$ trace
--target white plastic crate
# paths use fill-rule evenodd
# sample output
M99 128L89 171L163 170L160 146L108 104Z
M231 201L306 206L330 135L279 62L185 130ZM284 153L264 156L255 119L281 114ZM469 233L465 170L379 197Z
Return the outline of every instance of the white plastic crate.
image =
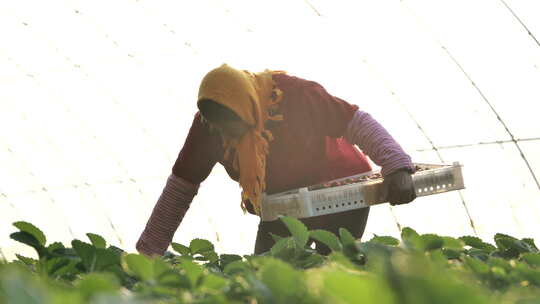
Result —
M264 195L262 207L262 221L269 221L276 220L281 214L297 218L311 217L367 207L387 202L383 192L383 180L379 172L374 171L338 179L322 184L310 186L270 195ZM417 197L457 190L464 188L461 166L457 161L451 165L444 165L415 163L416 168L421 168L412 175Z

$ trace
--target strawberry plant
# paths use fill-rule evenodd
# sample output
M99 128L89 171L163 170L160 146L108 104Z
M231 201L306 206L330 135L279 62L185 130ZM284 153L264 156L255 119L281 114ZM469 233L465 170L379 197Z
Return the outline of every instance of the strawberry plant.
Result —
M107 241L97 234L87 233L88 241L72 240L70 248L59 242L48 243L46 236L40 229L28 222L17 222L13 225L18 231L11 234L11 238L34 248L36 257L17 255L17 259L9 262L0 260L0 303L401 303L407 304L430 303L508 303L525 304L540 303L540 253L532 239L519 239L503 234L495 235L493 245L471 236L455 238L430 234L419 234L411 228L403 228L400 239L387 236L375 236L367 242L356 240L346 229L339 229L339 236L321 229L309 231L298 219L281 217L291 234L287 237L274 236L275 244L268 252L258 255L217 254L211 241L196 238L187 245L171 243L172 250L157 258L125 252L119 248L107 245ZM328 256L321 255L309 247L310 240L320 241L332 250Z

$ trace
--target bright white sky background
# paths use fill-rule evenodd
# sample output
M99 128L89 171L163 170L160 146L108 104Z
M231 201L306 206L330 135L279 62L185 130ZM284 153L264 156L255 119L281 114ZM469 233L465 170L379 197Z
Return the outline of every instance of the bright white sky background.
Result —
M279 69L321 83L332 94L358 105L378 119L411 155L416 163L463 163L466 190L420 198L408 205L395 207L384 205L373 207L363 240L369 240L374 234L399 236L399 227L409 226L420 232L454 236L476 235L489 242L497 232L540 240L540 42L540 2L536 0L428 0L328 1L278 0L270 1L236 0L161 1L155 0L74 1L2 0L0 6L0 254L11 260L16 252L32 256L33 251L9 239L14 220L29 221L42 229L50 241L61 241L67 244L75 237L86 241L85 232L100 233L108 242L132 252L188 132L196 106L197 86L206 72L224 62L248 70ZM247 254L252 252L258 218L242 214L239 205L240 189L218 164L203 185L173 240L184 244L196 236L211 240L219 253Z

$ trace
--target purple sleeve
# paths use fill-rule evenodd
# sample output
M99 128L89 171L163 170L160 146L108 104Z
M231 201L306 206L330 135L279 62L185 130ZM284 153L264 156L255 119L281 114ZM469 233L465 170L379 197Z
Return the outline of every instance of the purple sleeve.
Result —
M374 163L381 167L381 172L384 177L397 170L402 168L409 169L411 173L414 172L414 166L411 161L411 158L392 137L381 124L380 124L369 114L363 111L358 110L349 123L344 137L351 143L355 144L366 154L367 154Z
M165 187L155 206L143 232L140 237L136 245L136 250L150 256L156 254L162 256L170 244L174 234L181 222L199 188L199 184L193 184L182 178L171 174L168 179Z

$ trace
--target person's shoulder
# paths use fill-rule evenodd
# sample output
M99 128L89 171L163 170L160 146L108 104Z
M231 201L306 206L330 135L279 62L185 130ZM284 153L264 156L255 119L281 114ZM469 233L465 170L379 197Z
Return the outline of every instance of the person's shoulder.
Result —
M282 73L273 75L273 79L277 87L283 90L310 90L314 88L323 88L318 82L311 80L298 76Z
M208 137L213 135L212 129L211 129L209 124L204 118L198 110L194 115L193 118L192 124L190 128L190 132L195 134L194 135L198 138L203 138Z
M284 72L280 73L276 73L272 75L272 79L277 87L282 88L293 86L295 81L296 81L296 77L290 75Z

